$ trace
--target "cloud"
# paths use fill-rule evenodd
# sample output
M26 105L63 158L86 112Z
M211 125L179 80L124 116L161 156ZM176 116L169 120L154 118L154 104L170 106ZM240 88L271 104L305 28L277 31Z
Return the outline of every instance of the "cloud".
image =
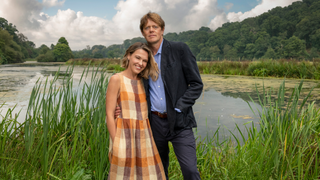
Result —
M56 15L50 16L42 12L44 8L48 8L56 6L63 6L66 0L43 0L41 3L36 0L1 0L0 12L0 16L5 18L11 23L17 26L18 30L35 43L38 48L42 44L50 45L51 44L56 44L59 38L63 36L67 39L72 50L78 50L83 49L88 45L92 46L101 44L107 46L114 44L120 44L126 39L130 39L134 37L142 36L139 29L140 19L143 15L150 11L160 14L166 23L165 32L178 32L198 29L202 26L208 26L213 30L219 27L224 23L228 22L241 21L246 18L256 16L261 14L276 6L286 6L297 0L262 0L260 4L248 12L233 12L226 14L223 9L218 7L217 0L120 0L115 8L117 12L112 19L108 20L102 17L87 16L81 11L77 12L71 9L63 10L58 10ZM231 3L226 3L225 9L231 7Z
M186 29L198 29L202 26L207 26L210 19L210 17L223 13L223 10L219 9L217 4L217 0L199 0L197 4L191 8L191 9L184 19L184 24L186 24Z
M41 17L39 15L42 9L42 4L40 3L36 0L2 0L0 8L0 16L5 18L11 23L17 26L18 30L27 29L35 29L39 28L39 24L37 20Z
M254 17L260 15L269 10L278 6L285 7L283 6L287 6L297 1L302 1L300 0L280 0L282 1L276 0L262 0L261 3L249 11L243 13L241 12L236 12L238 13L232 12L225 14L225 13L215 17L215 18L211 20L209 27L214 30L218 28L221 25L223 25L220 23L224 21L224 23L228 22L232 22L241 21L245 19L250 17Z
M42 3L44 7L48 8L57 6L60 7L58 6L63 6L63 5L65 2L65 0L60 1L58 0L43 0L43 3Z

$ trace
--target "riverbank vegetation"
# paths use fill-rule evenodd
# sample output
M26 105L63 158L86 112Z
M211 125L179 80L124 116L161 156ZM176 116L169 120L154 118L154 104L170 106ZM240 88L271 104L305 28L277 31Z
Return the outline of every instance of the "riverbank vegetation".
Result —
M320 63L319 59L312 61L306 61L284 60L271 60L249 61L229 61L223 60L225 61L203 62L198 62L198 66L201 74L213 74L236 75L258 76L263 77L283 77L292 78L311 79L320 80Z
M108 144L109 139L105 119L105 94L108 83L106 69L88 67L82 74L78 89L73 88L73 81L71 76L61 76L61 74L72 74L72 68L62 73L57 73L55 77L37 82L31 95L24 123L16 121L19 114L13 114L11 108L0 120L0 179L106 179L109 167L108 158ZM311 104L305 104L307 97L302 101L298 101L302 87L302 83L295 88L290 99L287 103L283 102L285 94L285 84L279 87L278 96L274 102L266 91L256 93L260 95L260 103L263 108L257 115L261 117L259 126L251 121L247 123L247 132L241 132L238 127L240 137L230 132L230 138L221 140L219 133L222 128L215 131L212 136L208 136L206 140L198 140L197 148L198 166L202 179L320 179L319 157L320 139L319 135L320 131L320 111ZM171 146L169 173L170 179L183 179L177 161ZM250 107L255 111L255 107Z
M115 72L119 72L124 70L125 69L120 66L121 60L119 59L100 58L99 59L93 58L80 58L78 59L71 59L66 62L67 65L74 65L95 66L100 66L104 67L108 70L114 70Z

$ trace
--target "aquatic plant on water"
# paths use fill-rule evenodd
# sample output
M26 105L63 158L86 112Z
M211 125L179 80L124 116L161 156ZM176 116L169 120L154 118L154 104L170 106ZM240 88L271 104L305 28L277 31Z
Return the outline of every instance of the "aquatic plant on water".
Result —
M59 76L59 72L52 80L48 78L44 81L38 81L35 85L31 94L25 121L20 124L17 120L18 114L12 114L12 108L2 117L0 124L0 179L106 179L109 167L108 156L108 134L105 122L105 97L108 75L104 68L88 68L83 71L78 88L74 88L73 76ZM284 102L285 86L284 82L278 92L278 96L275 101L271 99L269 91L257 92L260 96L260 103L264 108L257 114L261 120L258 126L252 122L247 123L246 132L242 132L236 124L240 137L230 130L230 138L221 140L220 135L222 127L218 128L212 136L208 136L206 140L198 140L197 147L198 167L202 179L319 179L319 147L320 140L319 136L320 126L319 120L320 116L319 110L314 107L313 103L307 104L306 98L302 101L298 101L303 83L299 84L292 93L288 102ZM169 175L170 179L182 179L182 174L179 167L179 163L175 157L172 146L170 146L170 158ZM72 67L70 67L65 74L72 74Z

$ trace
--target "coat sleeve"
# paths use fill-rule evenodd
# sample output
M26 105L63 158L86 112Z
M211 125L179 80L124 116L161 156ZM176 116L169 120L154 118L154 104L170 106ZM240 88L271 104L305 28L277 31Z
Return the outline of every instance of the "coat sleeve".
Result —
M188 85L187 89L184 94L184 95L179 98L176 104L176 108L180 109L182 112L186 112L188 108L194 105L196 100L197 99L198 99L201 94L203 89L203 85L199 71L196 61L196 59L189 48L185 43L182 43L181 52L180 50L181 58L181 64L184 75L185 78Z

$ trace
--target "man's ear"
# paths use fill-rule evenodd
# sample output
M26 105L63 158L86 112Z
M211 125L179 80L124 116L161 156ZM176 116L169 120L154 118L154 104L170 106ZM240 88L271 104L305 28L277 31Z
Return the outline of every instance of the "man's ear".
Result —
M141 33L143 36L144 38L145 36L145 35L143 31L141 31Z
M162 32L162 36L163 36L165 29L165 27L163 27Z

